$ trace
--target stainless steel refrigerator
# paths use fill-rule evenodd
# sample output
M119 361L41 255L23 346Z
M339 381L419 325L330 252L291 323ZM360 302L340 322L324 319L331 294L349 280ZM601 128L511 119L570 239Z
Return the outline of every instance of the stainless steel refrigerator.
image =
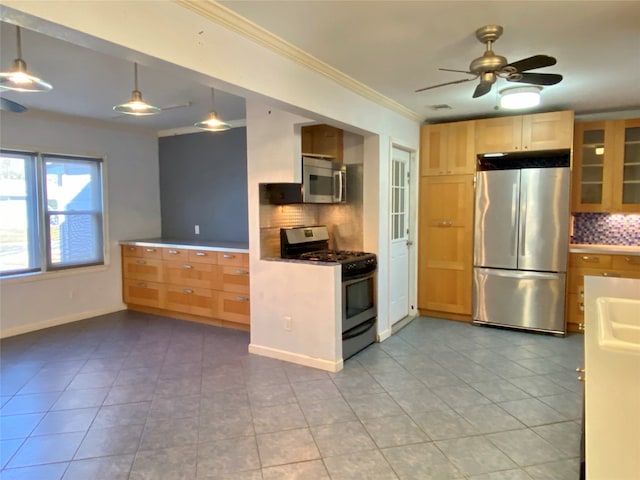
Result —
M564 313L567 254L569 235L569 210L570 168L527 168L481 171L477 175L474 241L473 323L499 325L561 334L565 333Z

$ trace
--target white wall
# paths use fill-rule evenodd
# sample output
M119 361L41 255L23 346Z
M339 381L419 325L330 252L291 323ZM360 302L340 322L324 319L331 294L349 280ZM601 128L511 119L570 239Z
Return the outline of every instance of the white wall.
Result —
M47 152L100 156L105 157L107 230L108 266L5 279L0 280L0 335L3 337L123 309L121 286L121 264L118 240L159 236L160 232L160 221L157 138L153 135L109 129L104 124L93 124L70 117L48 115L44 116L30 113L16 114L3 112L0 116L0 129L2 146L30 149Z

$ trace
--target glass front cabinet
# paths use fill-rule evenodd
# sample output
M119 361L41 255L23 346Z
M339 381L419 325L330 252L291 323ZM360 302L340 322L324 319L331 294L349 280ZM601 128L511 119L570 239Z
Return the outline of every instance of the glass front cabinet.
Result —
M603 212L640 213L640 119L630 119L595 122L576 123L574 138L573 191L573 212Z

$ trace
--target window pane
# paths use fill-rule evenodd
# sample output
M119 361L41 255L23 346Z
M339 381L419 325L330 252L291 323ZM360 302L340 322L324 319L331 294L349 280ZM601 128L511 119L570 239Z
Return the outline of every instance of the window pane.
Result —
M3 151L0 157L0 274L22 273L39 269L39 247L37 221L37 209L35 189L35 155Z
M101 263L103 262L102 195L101 161L92 159L63 158L57 157L45 157L46 199L46 217L48 232L49 266L56 268Z

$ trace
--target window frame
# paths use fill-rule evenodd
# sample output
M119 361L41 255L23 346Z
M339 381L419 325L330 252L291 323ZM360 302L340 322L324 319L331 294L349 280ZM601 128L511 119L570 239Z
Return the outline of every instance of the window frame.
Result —
M61 153L57 152L53 153L42 150L6 147L2 146L0 150L1 154L18 155L31 158L30 167L32 178L27 179L27 208L32 210L34 224L30 231L29 243L27 247L30 256L35 255L37 250L36 266L29 268L0 272L0 280L30 276L39 276L66 271L76 271L99 267L104 268L109 264L107 247L108 243L107 217L105 156L95 155L84 155ZM47 178L46 163L47 159L60 161L69 160L75 160L89 162L95 162L99 185L98 204L98 209L75 211L49 211L47 203ZM97 217L93 223L97 228L96 247L97 261L89 261L63 264L59 265L52 263L51 253L52 249L50 219L52 215L75 215L88 213L92 218ZM27 167L24 174L27 176Z

